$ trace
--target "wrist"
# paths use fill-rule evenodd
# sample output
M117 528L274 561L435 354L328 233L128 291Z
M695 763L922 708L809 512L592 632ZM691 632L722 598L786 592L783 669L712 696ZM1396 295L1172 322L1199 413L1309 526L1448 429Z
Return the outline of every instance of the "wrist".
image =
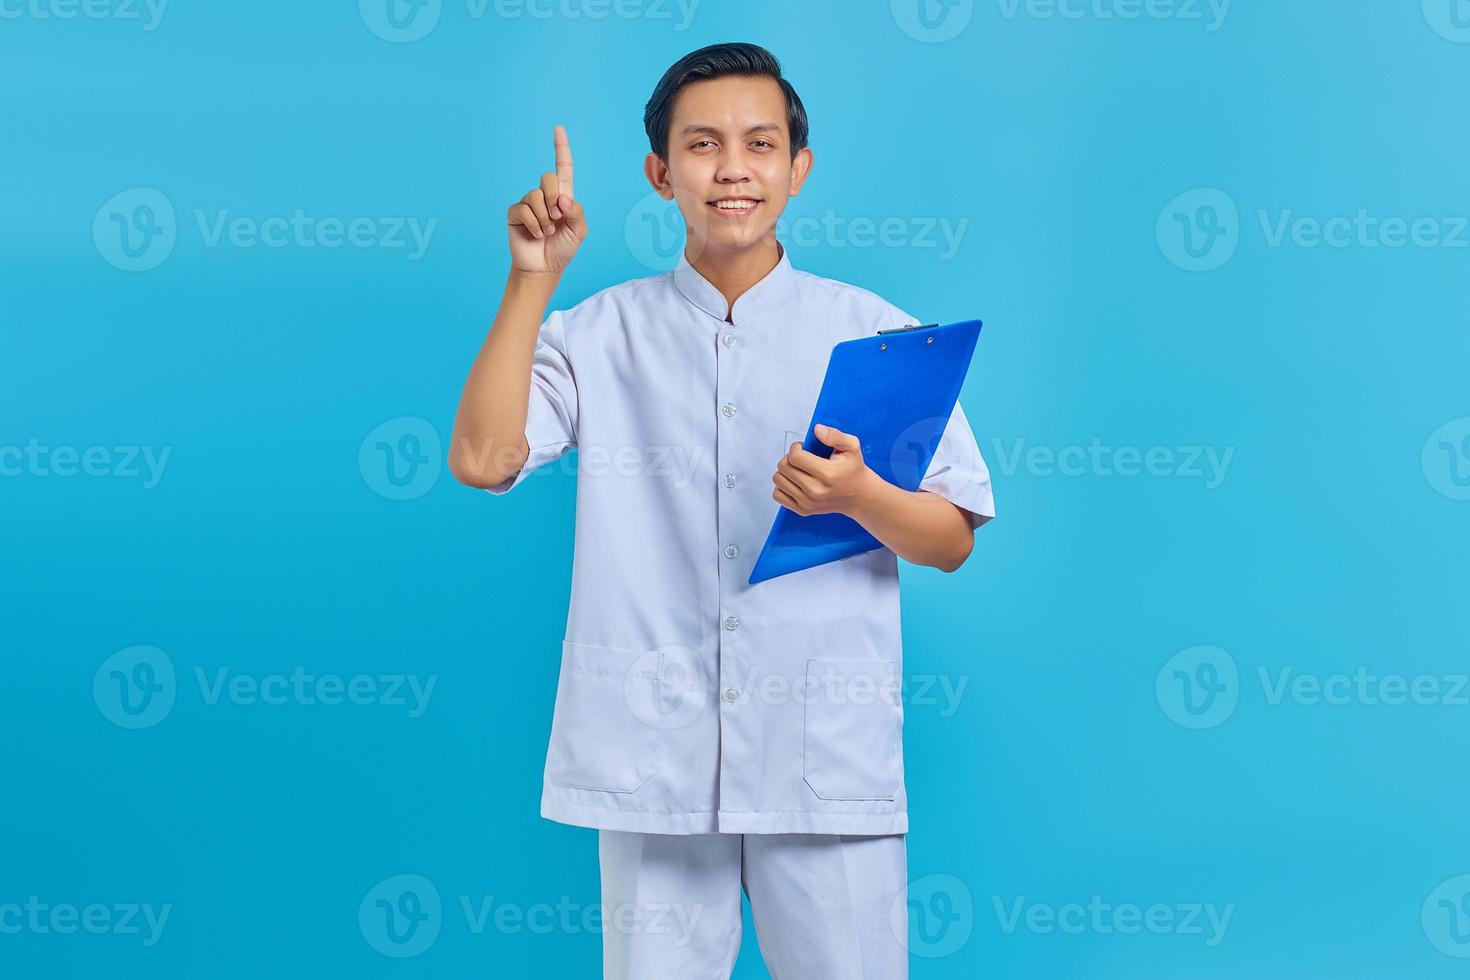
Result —
M866 524L866 519L876 508L881 506L884 499L890 491L898 489L881 478L877 473L870 469L865 469L861 477L857 491L848 510L848 516L862 524Z
M549 296L558 287L561 277L561 272L541 272L518 269L512 266L508 276L507 289L531 292L541 292Z

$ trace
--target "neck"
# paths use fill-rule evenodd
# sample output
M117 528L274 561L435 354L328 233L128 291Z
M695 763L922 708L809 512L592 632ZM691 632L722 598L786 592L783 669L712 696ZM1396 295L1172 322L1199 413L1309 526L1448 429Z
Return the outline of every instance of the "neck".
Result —
M774 236L767 236L754 246L736 252L707 247L700 250L698 260L690 260L691 266L722 293L729 306L725 320L729 322L735 302L741 295L771 272L779 262L782 252Z

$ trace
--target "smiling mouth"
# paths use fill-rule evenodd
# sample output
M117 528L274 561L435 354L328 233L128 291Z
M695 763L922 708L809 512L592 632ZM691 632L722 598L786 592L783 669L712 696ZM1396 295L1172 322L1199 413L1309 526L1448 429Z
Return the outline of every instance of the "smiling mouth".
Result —
M707 202L707 206L723 215L732 216L739 216L749 214L758 207L761 201L753 199L724 199L715 201Z

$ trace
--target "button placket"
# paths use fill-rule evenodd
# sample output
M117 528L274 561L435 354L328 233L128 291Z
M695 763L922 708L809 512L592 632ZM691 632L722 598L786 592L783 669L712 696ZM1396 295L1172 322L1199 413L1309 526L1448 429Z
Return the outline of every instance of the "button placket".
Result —
M736 341L735 336L729 329L722 329L717 355L717 376L719 388L719 416L717 420L717 449L723 462L732 461L732 448L735 435L730 427L737 411L730 387L729 379L732 368L731 353ZM718 573L722 586L720 590L722 610L721 674L728 668L733 670L735 661L726 657L724 653L740 624L739 618L731 612L726 604L728 597L727 584L733 588L734 582L730 572L721 567ZM736 504L734 499L722 495L719 504L719 533L725 532L732 526L724 513ZM739 701L739 690L733 686L726 686L722 693L723 704L732 705ZM727 560L738 556L738 546L728 542L721 550ZM721 481L726 489L733 490L737 482L733 472L725 472Z

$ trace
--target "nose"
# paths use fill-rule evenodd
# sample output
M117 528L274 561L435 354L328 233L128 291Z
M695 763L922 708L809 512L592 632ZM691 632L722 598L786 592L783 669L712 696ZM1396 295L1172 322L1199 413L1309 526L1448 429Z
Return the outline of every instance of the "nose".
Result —
M749 164L741 148L732 148L722 152L719 159L715 175L716 182L725 183L738 183L748 181L750 177L750 169Z

